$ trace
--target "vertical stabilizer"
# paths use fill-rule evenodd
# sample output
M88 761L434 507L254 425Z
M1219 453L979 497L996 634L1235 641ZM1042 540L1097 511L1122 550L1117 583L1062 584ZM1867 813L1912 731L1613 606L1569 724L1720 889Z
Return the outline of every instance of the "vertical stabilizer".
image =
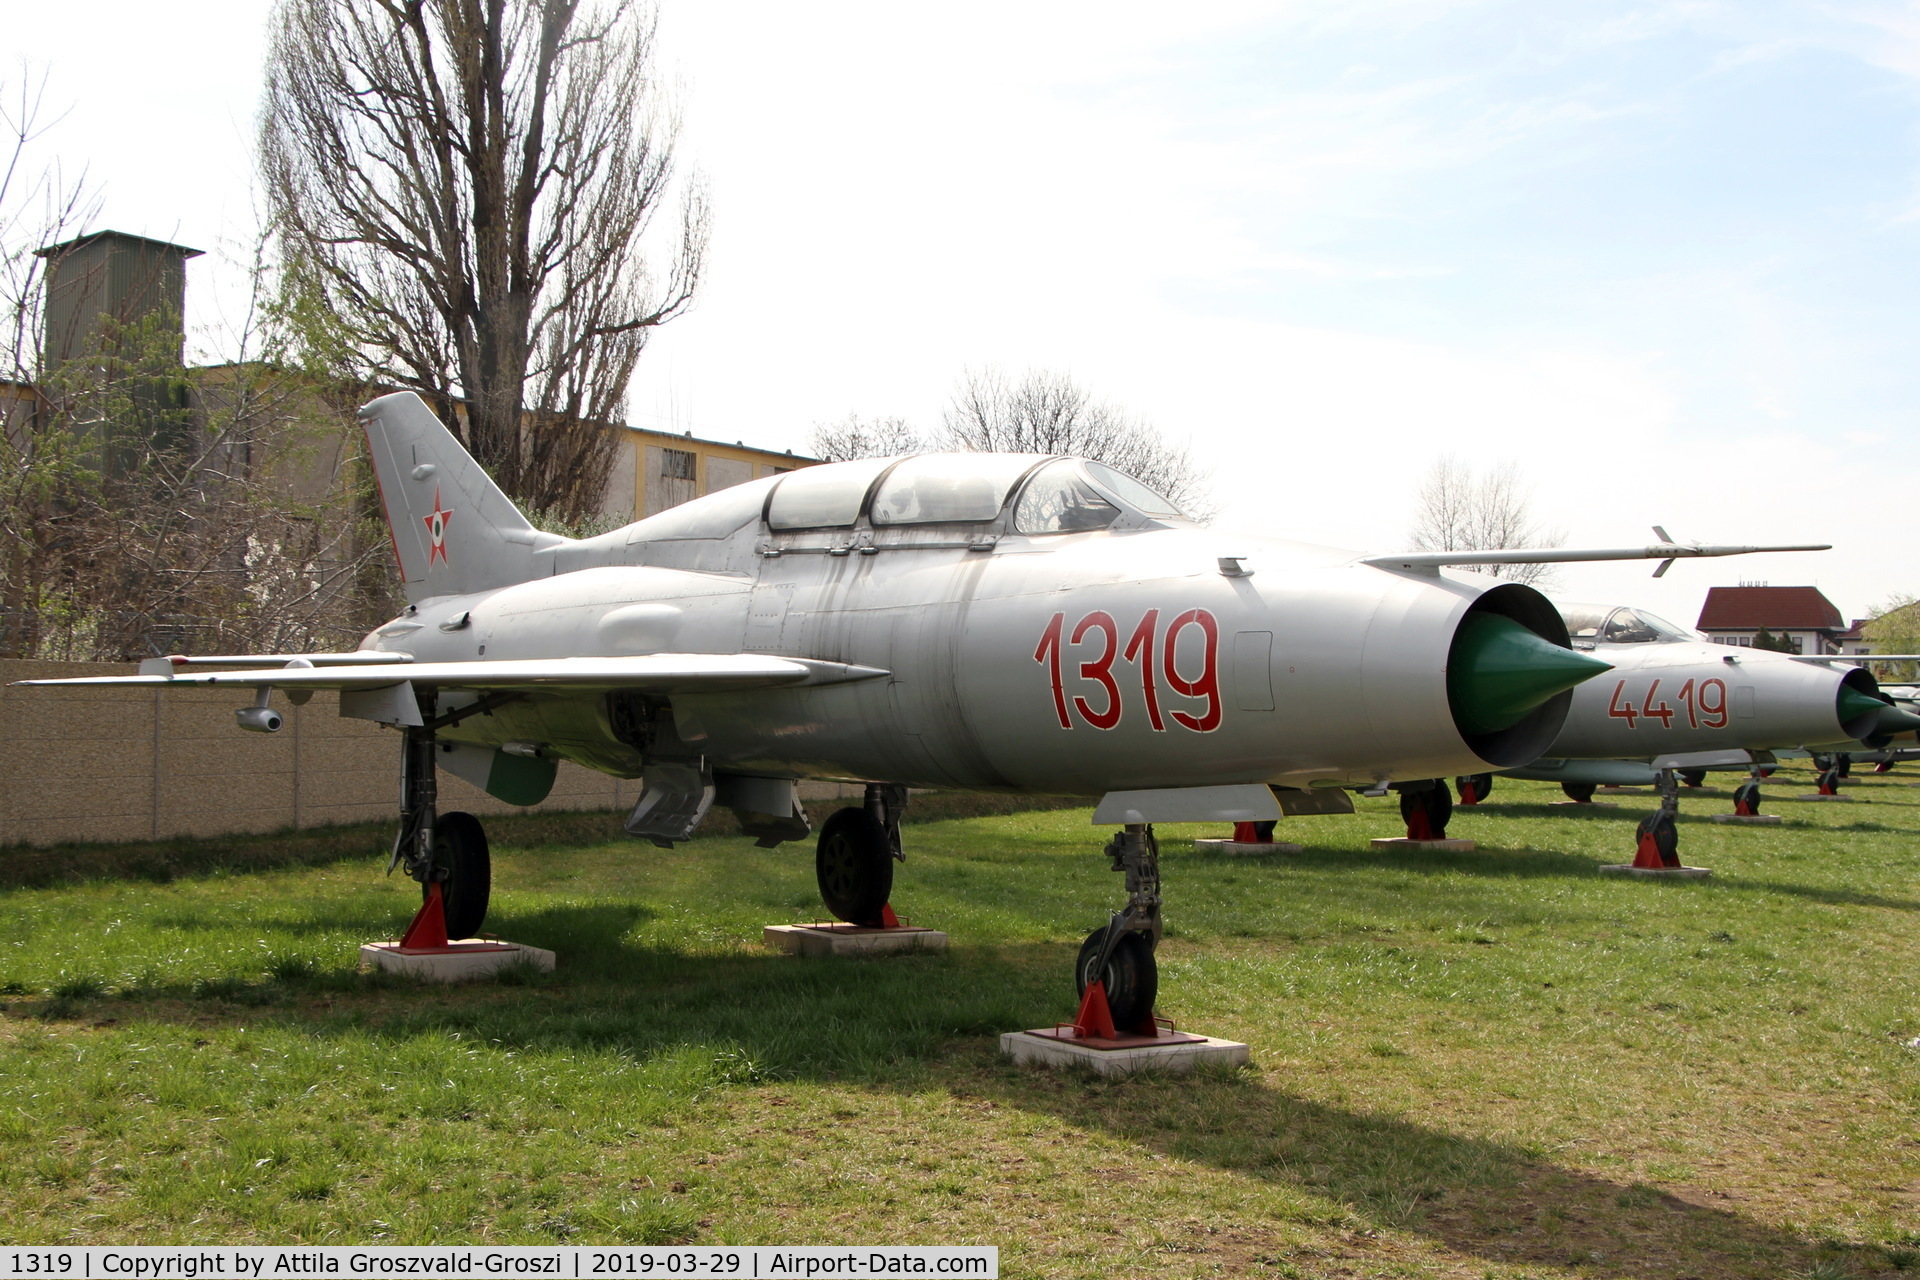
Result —
M550 573L551 550L570 539L537 531L416 394L401 392L377 398L360 409L382 503L409 600L470 593L509 585Z

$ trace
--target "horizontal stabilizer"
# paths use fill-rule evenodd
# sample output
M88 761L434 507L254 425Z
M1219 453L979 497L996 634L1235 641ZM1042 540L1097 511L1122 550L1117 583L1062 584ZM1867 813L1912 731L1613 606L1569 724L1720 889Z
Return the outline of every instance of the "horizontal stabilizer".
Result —
M419 687L446 689L536 691L546 689L597 690L627 689L664 693L719 692L794 685L815 685L871 679L890 674L881 669L834 662L743 654L656 654L639 656L425 663L405 662L328 668L299 666L192 674L115 676L20 681L14 683L33 686L206 687L366 690L407 682Z

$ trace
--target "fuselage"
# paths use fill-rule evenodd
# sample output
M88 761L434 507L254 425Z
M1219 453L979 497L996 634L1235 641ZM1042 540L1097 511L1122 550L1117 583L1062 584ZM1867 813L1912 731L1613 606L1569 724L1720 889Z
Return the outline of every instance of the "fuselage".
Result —
M1067 468L1083 490L1088 477L1074 460L982 455L1004 480L987 519L906 521L878 519L884 486L842 524L781 528L769 494L786 476L731 488L603 537L545 548L549 572L500 589L424 597L363 645L431 661L744 652L817 659L883 669L884 679L647 700L622 694L534 693L443 731L448 739L486 746L528 742L614 775L639 776L665 725L717 770L768 776L884 780L919 785L1073 793L1255 782L1297 787L1355 784L1477 770L1531 758L1551 739L1567 702L1562 692L1502 732L1463 736L1447 692L1450 647L1469 610L1517 615L1552 640L1534 592L1474 577L1389 572L1359 563L1356 553L1219 534L1102 493L1113 519L1103 528L1030 531L1059 518L1027 500L1049 469Z
M1614 670L1572 691L1572 707L1561 731L1534 767L1515 772L1555 778L1572 777L1557 761L1649 762L1679 756L1706 767L1718 753L1731 766L1740 754L1848 740L1852 733L1871 731L1875 712L1863 710L1863 698L1876 705L1874 681L1862 671L1804 662L1785 654L1712 643L1630 607L1562 606L1575 643L1612 665Z

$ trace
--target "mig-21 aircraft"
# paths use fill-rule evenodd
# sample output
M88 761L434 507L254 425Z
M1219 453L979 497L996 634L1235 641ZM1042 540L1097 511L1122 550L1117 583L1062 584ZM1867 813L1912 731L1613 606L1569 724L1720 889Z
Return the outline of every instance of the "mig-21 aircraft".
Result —
M816 867L823 899L837 917L866 926L885 921L909 786L1098 796L1094 822L1121 828L1106 850L1126 878L1128 901L1081 949L1076 979L1103 983L1116 1024L1137 1025L1153 1012L1161 902L1154 822L1266 820L1294 811L1352 806L1342 789L1517 766L1537 758L1560 734L1575 686L1610 670L1603 658L1575 651L1553 605L1526 586L1442 571L1432 554L1377 557L1208 531L1133 478L1089 459L1021 454L930 454L812 466L718 491L599 537L575 540L536 530L416 396L398 392L361 410L374 469L410 604L351 653L149 660L140 675L29 683L232 688L255 695L236 715L242 729L276 731L273 690L295 701L337 689L341 714L384 722L402 732L402 823L392 853L457 936L477 932L487 909L490 860L478 820L436 809L437 767L521 805L544 799L560 759L645 783L626 830L664 845L690 838L712 804L730 807L767 847L812 833L795 781L814 777L866 784L865 803L834 812L817 833ZM1614 552L1552 552L1555 560L1712 555L1752 549L1663 546Z
M1695 782L1709 769L1752 770L1756 773L1735 792L1736 813L1758 814L1758 769L1772 762L1771 752L1814 744L1881 742L1920 726L1920 718L1884 694L1866 670L1803 662L1794 655L1713 643L1646 610L1623 606L1564 603L1558 605L1575 648L1609 662L1611 673L1578 689L1563 729L1539 760L1504 772L1509 776L1559 782L1571 800L1590 801L1598 785L1656 785L1664 799L1661 808L1641 825L1641 844L1658 852L1662 865L1677 866L1675 823L1679 776Z

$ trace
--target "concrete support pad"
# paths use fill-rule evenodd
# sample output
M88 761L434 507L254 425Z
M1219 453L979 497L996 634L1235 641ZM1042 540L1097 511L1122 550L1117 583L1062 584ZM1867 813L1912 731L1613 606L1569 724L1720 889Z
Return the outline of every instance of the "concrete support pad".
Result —
M1710 815L1710 820L1715 823L1737 825L1779 825L1782 821L1782 816L1771 814L1749 815L1723 814Z
M1843 795L1827 795L1815 793L1794 796L1797 801L1818 802L1855 802L1858 797Z
M1380 849L1430 850L1460 852L1473 851L1476 846L1474 841L1466 839L1438 839L1418 840L1402 838L1375 838L1370 841L1372 848Z
M845 923L823 923L804 925L767 925L762 932L765 945L806 957L866 955L906 952L944 952L948 944L948 934L919 926L888 929L868 928Z
M1654 868L1643 868L1628 864L1602 865L1599 869L1603 874L1624 875L1640 878L1669 879L1703 879L1713 876L1710 869L1689 866Z
M1210 839L1196 838L1193 842L1196 852L1215 853L1236 855L1281 854L1296 854L1304 852L1305 846L1300 844L1274 841L1260 842L1242 842L1226 839Z
M437 982L450 983L485 979L505 968L526 963L542 971L553 971L556 963L555 952L527 945L477 939L467 939L450 943L446 949L402 949L398 942L364 944L360 949L361 962L383 970Z
M1203 1061L1237 1067L1250 1061L1248 1045L1212 1037L1195 1036L1184 1042L1163 1045L1143 1044L1114 1048L1103 1048L1062 1035L1054 1027L1004 1033L1000 1038L1001 1051L1019 1065L1031 1062L1054 1067L1083 1065L1101 1074L1119 1076L1141 1071L1188 1072Z

